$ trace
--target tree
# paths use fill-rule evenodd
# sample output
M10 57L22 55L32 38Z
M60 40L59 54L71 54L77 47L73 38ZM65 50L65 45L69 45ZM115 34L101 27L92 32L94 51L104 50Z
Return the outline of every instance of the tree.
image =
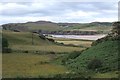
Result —
M9 48L7 47L9 46L8 41L7 39L2 37L2 53L11 53L12 50Z
M90 69L94 70L98 68L102 67L102 63L101 60L94 58L96 59L91 60L87 66L88 69Z

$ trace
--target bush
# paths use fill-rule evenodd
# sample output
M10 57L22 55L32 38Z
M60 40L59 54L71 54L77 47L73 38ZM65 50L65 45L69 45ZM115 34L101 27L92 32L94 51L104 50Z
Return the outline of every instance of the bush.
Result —
M2 53L11 53L13 51L9 48L6 47L2 48Z
M44 35L40 34L39 36L41 39L46 40L46 37Z
M55 54L55 52L48 52L51 54Z
M8 47L9 46L8 41L6 38L2 38L2 47Z
M47 38L49 41L54 42L55 42L54 39Z
M27 49L25 52L24 50L24 53L28 53Z
M96 70L98 68L102 67L102 62L98 59L94 59L92 60L91 60L87 66L88 69Z
M2 37L2 53L11 53L12 51L9 47L8 49L9 43L8 45L8 40L7 39Z
M82 53L78 51L74 51L74 52L69 54L68 58L70 59L74 59L80 55Z

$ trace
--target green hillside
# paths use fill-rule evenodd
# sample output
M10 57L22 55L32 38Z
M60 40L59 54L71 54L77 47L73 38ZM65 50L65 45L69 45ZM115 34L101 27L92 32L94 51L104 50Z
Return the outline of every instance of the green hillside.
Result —
M93 78L118 78L118 65L119 61L117 60L119 60L118 56L119 52L119 46L117 45L120 45L120 41L114 40L115 41L110 40L112 41L105 41L96 45L97 46L93 46L83 51L79 52L75 52L67 55L67 54L56 60L56 63L63 64L61 65L66 65L67 67L70 71L67 75L65 74L60 76L65 77L77 77L82 78L80 77L90 78L88 77Z
M28 32L18 32L8 31L4 30L3 33L3 37L7 38L10 45L22 45L20 44L28 45L32 45L32 33ZM40 45L51 44L51 42L50 41L39 38L39 35L35 34L33 34L33 39L34 45Z
M98 69L98 71L103 72L114 71L118 69L118 51L119 53L118 49L118 45L120 45L120 41L106 41L104 42L103 42L86 50L82 52L80 56L79 56L71 62L69 62L71 63L67 65L70 67L72 68L70 69L75 69L77 71L81 71L82 69L87 70L87 66L91 60L96 59L100 60L102 63L102 67Z
M81 52L75 52L77 53L67 55L62 58L61 63L66 65L72 72L76 74L77 77L81 77L79 76L83 75L83 77L89 77L102 78L106 77L104 78L111 78L111 77L113 78L118 77L118 68L119 58L118 54L119 54L120 37L119 32L120 34L120 22L117 22L113 24L114 27L113 28L109 34L105 37L97 40L94 42L93 41L92 47L88 48L85 50Z

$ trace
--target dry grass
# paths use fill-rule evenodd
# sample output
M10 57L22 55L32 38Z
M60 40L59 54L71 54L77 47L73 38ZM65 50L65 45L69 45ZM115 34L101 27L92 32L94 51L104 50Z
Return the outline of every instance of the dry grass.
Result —
M31 51L35 51L40 50L38 51L52 52L50 51L57 52L67 52L76 51L80 51L84 49L84 48L77 47L63 46L57 45L47 40L42 40L44 39L39 38L37 34L34 34L34 40L33 38L34 44L33 46L32 44L31 33L29 32L18 32L4 31L3 34L3 36L7 38L10 45L8 46L12 48L12 50L24 50Z
M67 44L71 44L79 46L90 47L92 43L91 41L76 41L72 40L74 41L58 41L56 42Z
M85 48L75 47L64 46L50 45L39 46L25 45L14 45L10 47L14 50L19 50L23 51L21 50L34 51L38 51L51 52L66 52L79 51L83 50Z
M119 78L119 73L118 71L113 71L113 72L101 73L97 73L92 77L95 78ZM116 74L117 72L118 74Z
M42 62L46 62L51 60L51 58L47 55L38 55L32 54L16 53L13 53L9 54L3 54L3 77L8 77L6 78L15 77L34 77L45 76L57 74L61 73L61 74L66 72L67 70L64 66L52 64L51 63L41 64L39 63Z
M89 40L85 40L75 39L69 39L65 38L67 39L63 38L59 38L49 37L51 38L55 40L55 41L59 43L70 44L74 45L87 47L91 47L91 45L93 41Z

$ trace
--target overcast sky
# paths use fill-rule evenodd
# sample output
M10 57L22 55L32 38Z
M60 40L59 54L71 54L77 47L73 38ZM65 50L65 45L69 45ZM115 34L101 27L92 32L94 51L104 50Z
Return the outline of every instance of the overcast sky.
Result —
M22 1L17 1L19 0L12 2L8 1L6 2L3 0L0 4L0 24L11 23L17 23L21 22L36 21L41 20L57 22L73 22L84 23L97 21L104 22L110 22L117 21L118 19L118 2L113 0L110 0L110 2L102 2L104 1L99 2L91 1L93 2L88 1L84 2L76 1L60 1L53 1L55 0L49 1L41 1L37 2L29 0L29 3L27 0L26 2Z

